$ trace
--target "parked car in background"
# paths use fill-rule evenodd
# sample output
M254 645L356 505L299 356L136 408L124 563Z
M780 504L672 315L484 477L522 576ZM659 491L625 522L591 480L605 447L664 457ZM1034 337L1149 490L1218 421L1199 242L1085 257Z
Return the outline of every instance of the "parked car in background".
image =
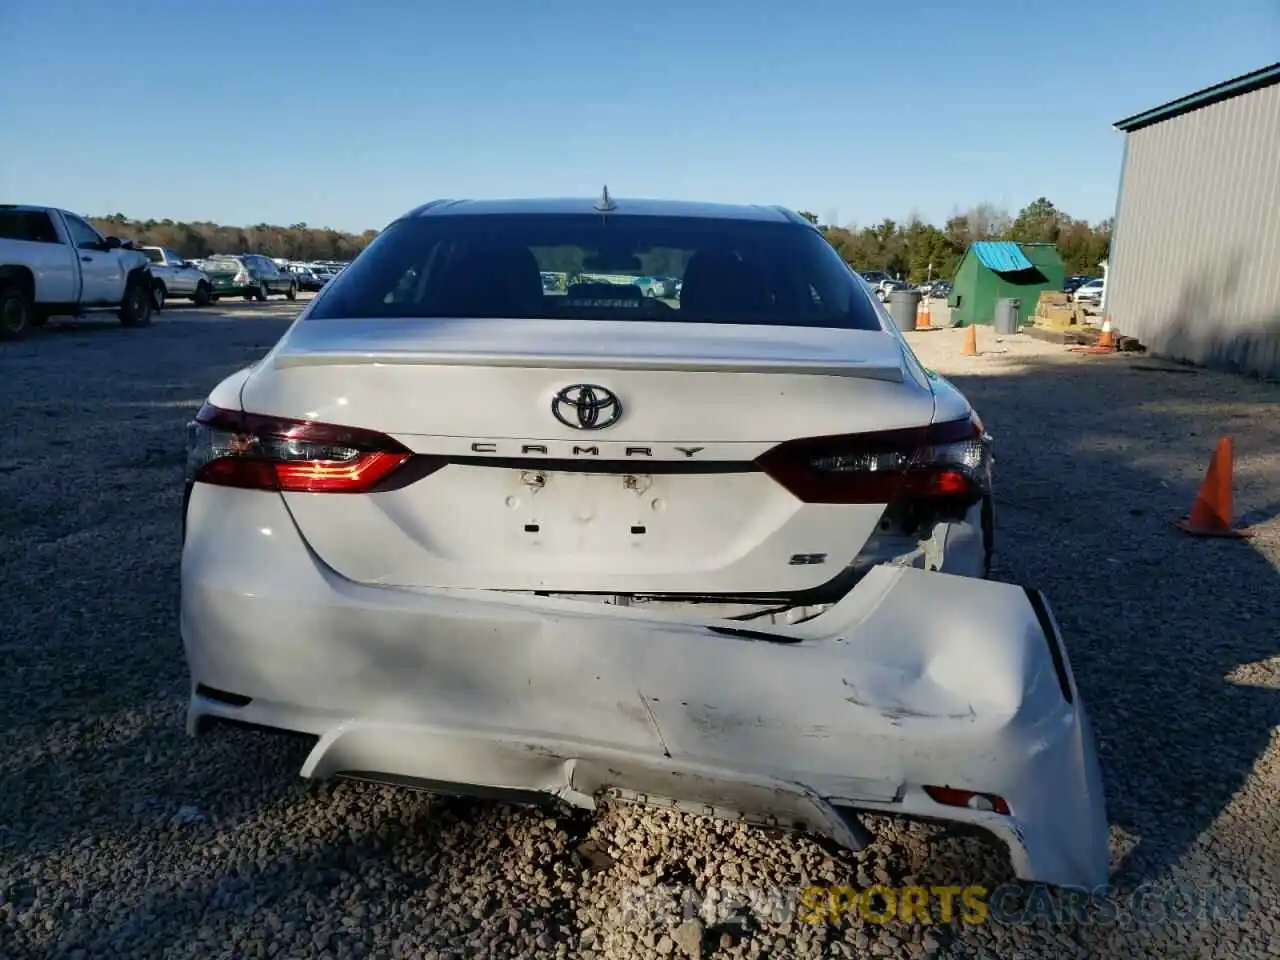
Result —
M877 286L877 295L882 302L886 302L892 293L900 291L904 291L912 289L910 284L903 280L891 278L883 281Z
M315 271L320 275L332 278L340 274L347 264L339 261L321 260L310 264Z
M242 295L245 299L267 300L272 294L283 294L289 300L296 299L299 283L292 273L281 272L268 257L252 254L236 255L216 255L203 261L204 270L212 285L214 299L224 296Z
M884 271L874 270L858 271L859 275L868 283L877 297L882 302L886 302L890 294L896 290L905 290L910 289L910 285L899 277L892 276Z
M142 251L150 259L153 282L153 296L155 309L162 310L167 299L172 297L189 299L198 306L203 306L211 302L212 288L209 278L203 271L171 250L156 246L143 246Z
M927 295L930 299L947 299L950 295L953 288L953 282L946 280L938 280L930 285Z
M1104 287L1104 281L1100 279L1093 279L1079 286L1072 294L1072 299L1076 304L1084 306L1095 306L1100 305Z
M20 339L31 329L58 315L78 316L91 311L115 310L124 326L139 327L150 324L153 303L150 264L146 253L126 247L118 237L105 237L85 219L67 211L48 207L7 204L0 205L0 339Z
M307 264L291 263L286 266L285 270L296 278L299 289L303 291L316 292L323 288L327 280L316 273L314 269Z
M1063 286L1063 292L1070 294L1073 293L1082 286L1092 281L1099 281L1102 279L1096 277L1080 275L1067 276L1064 281Z
M640 277L635 280L636 285L640 287L645 297L650 298L671 299L675 297L676 282L674 278L668 277L648 276L650 277Z

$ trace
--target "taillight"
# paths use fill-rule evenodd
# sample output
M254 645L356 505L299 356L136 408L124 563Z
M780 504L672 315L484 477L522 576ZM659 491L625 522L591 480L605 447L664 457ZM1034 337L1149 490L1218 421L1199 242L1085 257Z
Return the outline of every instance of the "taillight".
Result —
M850 435L813 438L785 442L760 457L757 465L803 502L828 504L891 503L906 499L941 499L976 502L989 492L991 484L991 442L980 420L976 415L919 428Z
M961 807L1006 815L1011 813L1006 799L997 795L943 786L924 786L924 791L934 802L946 806Z
M413 458L412 452L390 437L362 429L234 412L206 404L188 426L187 481L247 489L324 493L363 493L372 491Z
M246 284L250 282L250 277L247 273L241 272L236 275L234 282L238 284Z

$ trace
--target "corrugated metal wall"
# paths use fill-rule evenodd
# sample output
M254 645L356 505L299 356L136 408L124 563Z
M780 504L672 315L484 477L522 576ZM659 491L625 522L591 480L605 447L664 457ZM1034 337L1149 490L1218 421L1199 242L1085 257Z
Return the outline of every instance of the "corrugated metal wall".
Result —
M1135 337L1155 353L1210 366L1280 378L1280 85L1273 85L1128 134L1127 150L1107 282L1107 306L1117 332Z

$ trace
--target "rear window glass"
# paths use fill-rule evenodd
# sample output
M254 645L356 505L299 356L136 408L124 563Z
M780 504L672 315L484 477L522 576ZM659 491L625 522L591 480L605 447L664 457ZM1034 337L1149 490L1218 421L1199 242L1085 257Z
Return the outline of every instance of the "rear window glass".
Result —
M17 210L13 209L0 209L0 239L42 243L59 243L58 236L48 214L42 211Z
M207 273L236 273L240 271L241 267L239 262L234 260L205 260L203 263L203 270Z
M308 312L313 319L371 317L509 318L534 317L598 320L644 320L883 329L874 306L841 258L818 232L794 223L690 217L610 216L567 214L483 215L409 217L386 228L354 263L341 272Z

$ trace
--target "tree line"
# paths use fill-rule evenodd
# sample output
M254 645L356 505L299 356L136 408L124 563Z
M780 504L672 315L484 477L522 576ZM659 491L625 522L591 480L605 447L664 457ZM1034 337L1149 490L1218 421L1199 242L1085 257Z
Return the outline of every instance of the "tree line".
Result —
M818 227L844 259L856 270L882 270L913 282L953 277L960 260L972 242L986 240L1056 243L1070 274L1099 275L1098 263L1108 255L1112 225L1110 219L1094 224L1068 216L1042 196L1012 216L988 203L952 215L941 228L913 216L904 223L888 219L870 227L821 225L814 213L801 213ZM132 220L119 213L89 219L105 234L172 249L183 257L198 258L217 253L255 253L298 260L351 260L379 233L372 229L356 234L299 223L287 226L264 224L247 227L226 226L210 222L184 222L169 220ZM678 274L680 257L673 251L662 263L645 261L645 268L656 275ZM580 251L563 251L567 265L549 266L545 269L574 269L579 263L568 264Z
M1112 229L1111 218L1096 224L1076 219L1059 210L1048 198L1040 197L1013 216L991 204L981 204L951 216L942 228L913 217L903 224L888 218L877 225L864 227L821 225L816 215L801 211L801 215L820 228L829 241L855 270L881 270L915 283L934 278L951 279L971 242L993 240L1057 244L1069 275L1101 276L1099 263L1108 256Z
M264 223L247 227L227 226L210 222L185 222L169 220L133 220L118 213L89 219L105 236L115 236L141 244L166 247L186 258L201 258L216 254L258 253L271 257L302 261L323 260L349 261L365 248L379 232L372 229L356 234L297 223L286 227Z

